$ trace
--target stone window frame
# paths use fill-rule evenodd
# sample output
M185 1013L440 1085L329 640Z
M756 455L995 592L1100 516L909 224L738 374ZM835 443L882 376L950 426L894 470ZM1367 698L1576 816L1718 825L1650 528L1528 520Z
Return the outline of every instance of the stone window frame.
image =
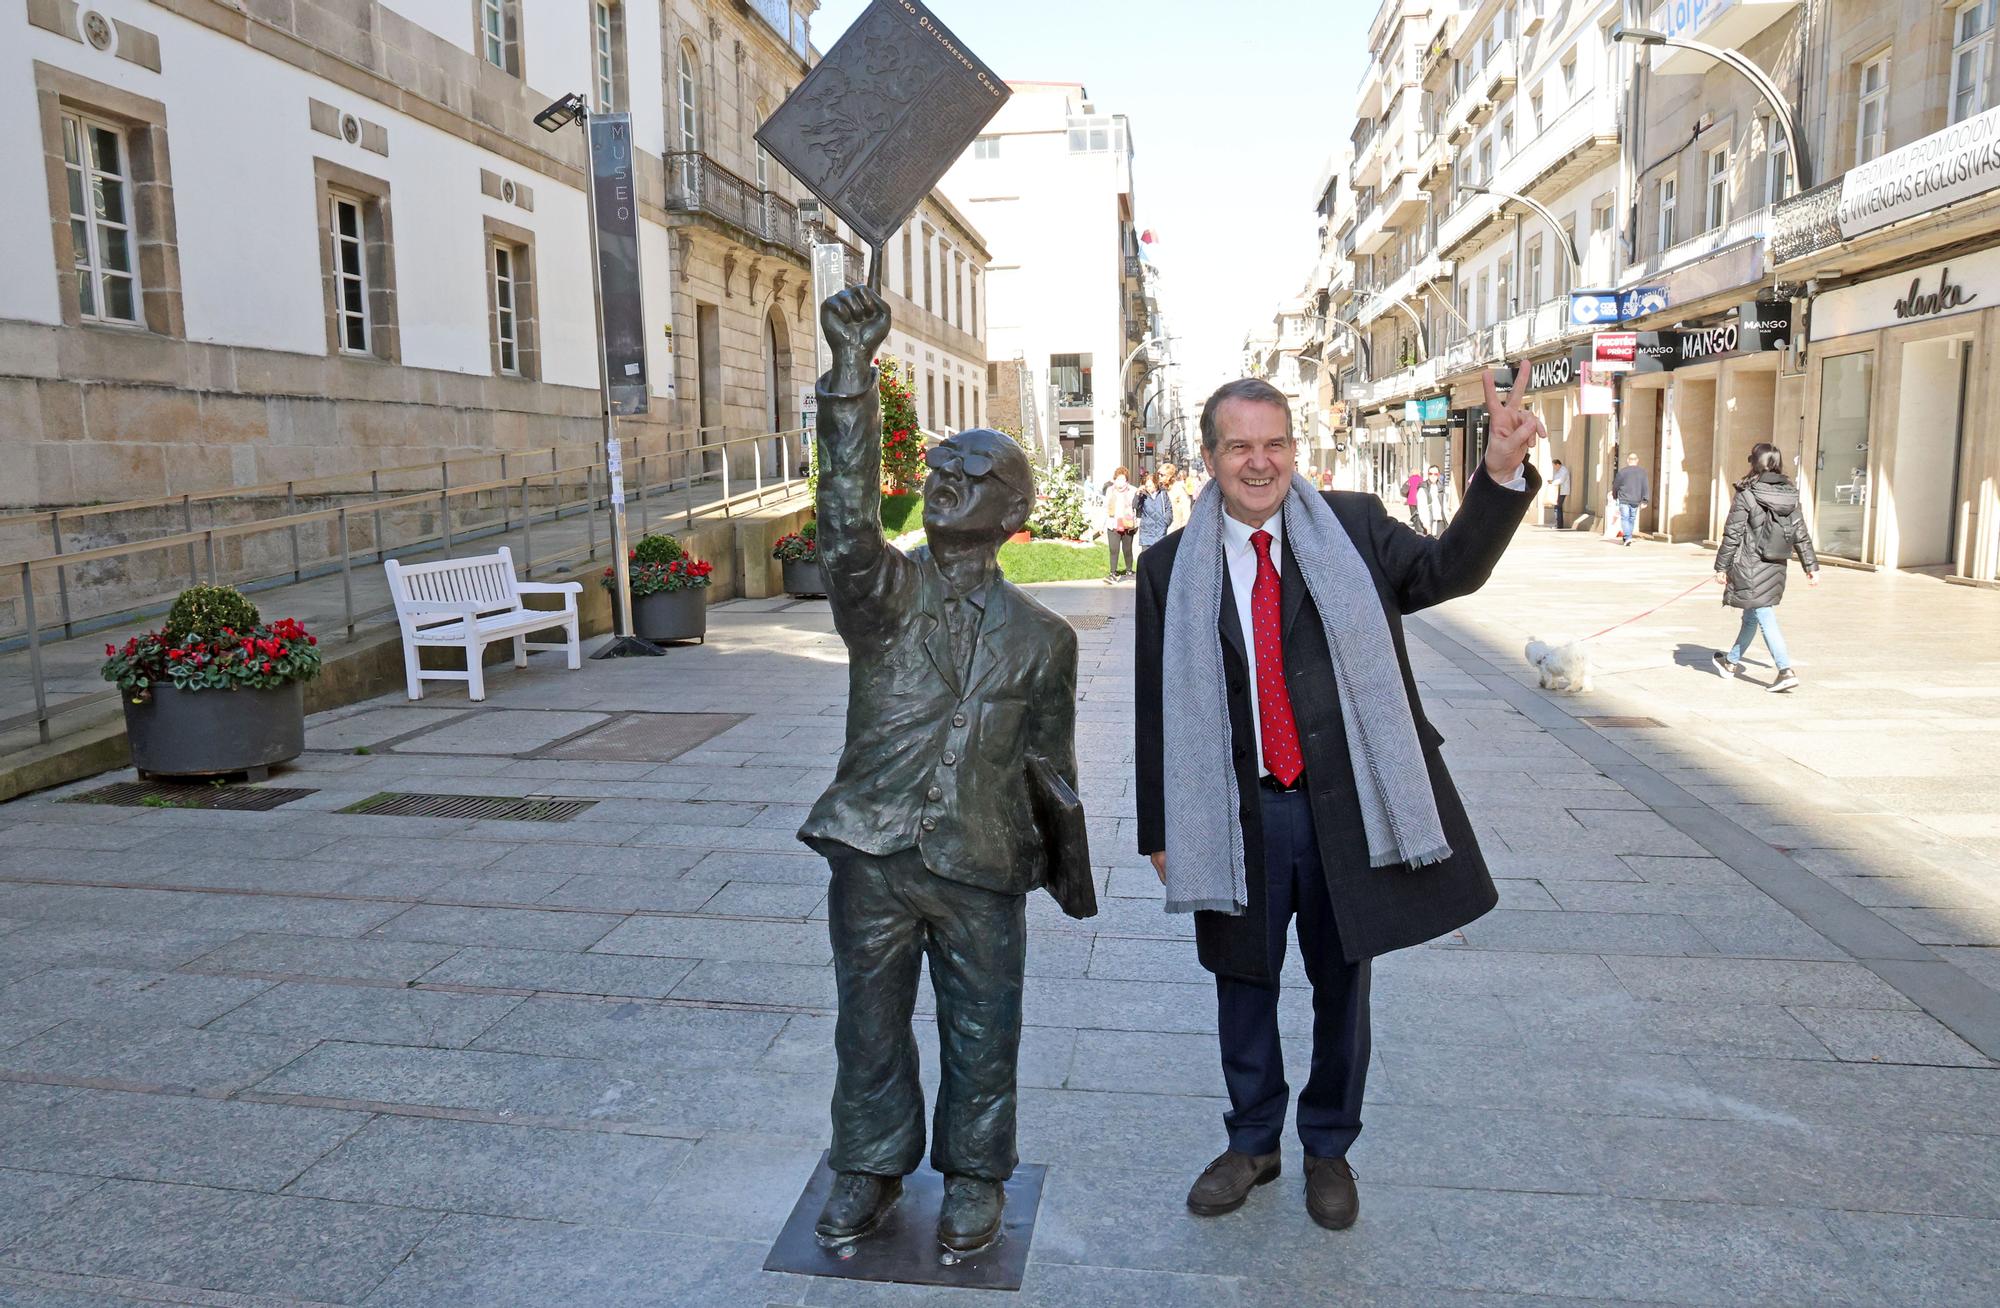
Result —
M488 303L490 361L494 377L534 381L541 378L537 284L538 266L534 232L489 216L483 219L484 238L482 255ZM509 372L502 367L496 250L507 250L514 268L513 284L516 368Z
M159 102L38 61L33 66L44 155L55 272L64 293L59 296L63 325L124 332L142 331L165 337L184 338L186 331L165 106ZM134 231L139 320L131 323L83 318L74 290L75 264L62 129L65 112L91 117L123 132Z
M671 140L676 151L692 155L703 153L707 135L703 109L703 62L699 51L691 39L684 39L677 43L674 77L673 115L670 121Z
M624 112L630 108L630 90L627 66L627 24L625 0L590 0L591 98L596 112ZM603 63L607 58L610 64L611 98L609 104L601 102L605 75ZM600 23L600 14L608 15L608 33ZM600 42L608 38L609 51L602 49Z
M482 62L509 76L525 81L522 33L522 16L520 0L471 0L475 55ZM489 37L486 24L489 9L499 16L501 31L497 36ZM495 60L489 51L489 39L497 42L501 59Z
M326 350L329 355L364 361L371 359L393 364L401 362L390 185L387 181L320 157L314 156L314 220L321 267ZM360 201L362 208L369 334L367 352L348 351L342 343L337 305L337 276L330 215L335 194Z

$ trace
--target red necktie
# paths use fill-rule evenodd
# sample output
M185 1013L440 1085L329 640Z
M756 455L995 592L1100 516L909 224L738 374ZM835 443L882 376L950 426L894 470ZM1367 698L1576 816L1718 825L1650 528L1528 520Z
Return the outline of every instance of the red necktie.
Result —
M1291 786L1303 771L1302 752L1285 678L1282 646L1280 577L1270 557L1271 533L1259 529L1249 537L1257 556L1257 573L1252 592L1252 616L1261 740L1264 766L1284 785Z

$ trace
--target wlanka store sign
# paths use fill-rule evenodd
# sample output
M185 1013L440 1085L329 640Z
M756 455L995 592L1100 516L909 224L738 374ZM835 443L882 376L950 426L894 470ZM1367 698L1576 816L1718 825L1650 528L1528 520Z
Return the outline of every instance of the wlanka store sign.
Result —
M1988 249L1860 284L1821 293L1812 304L1811 337L1815 342L1883 328L1912 325L1983 309L2000 302L2000 249Z

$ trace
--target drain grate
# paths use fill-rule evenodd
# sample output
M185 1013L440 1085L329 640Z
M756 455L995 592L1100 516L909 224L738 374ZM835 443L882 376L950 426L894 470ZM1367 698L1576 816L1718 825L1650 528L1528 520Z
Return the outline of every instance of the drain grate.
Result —
M384 816L436 817L466 819L562 822L571 820L595 805L597 800L386 792L382 792L339 811L344 813Z
M1598 715L1594 716L1580 716L1576 719L1583 724L1599 728L1628 729L1663 729L1665 724L1651 717L1641 716Z
M318 792L314 789L147 782L120 782L69 797L65 802L107 805L235 811L268 811Z
M1104 614L1064 614L1064 618L1073 628L1080 631L1102 629L1109 625L1110 617Z

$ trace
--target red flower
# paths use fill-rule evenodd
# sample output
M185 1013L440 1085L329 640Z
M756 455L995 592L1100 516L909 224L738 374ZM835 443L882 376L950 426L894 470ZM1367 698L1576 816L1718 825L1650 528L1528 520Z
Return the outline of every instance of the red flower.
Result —
M316 637L310 636L310 635L306 637L307 644L310 646L316 646Z
M169 660L177 660L183 657L183 651L180 649L169 649L168 654Z
M108 656L116 656L116 649L114 645L108 643L105 647L107 657Z
M273 663L268 659L262 662L262 671L268 674L273 671Z

